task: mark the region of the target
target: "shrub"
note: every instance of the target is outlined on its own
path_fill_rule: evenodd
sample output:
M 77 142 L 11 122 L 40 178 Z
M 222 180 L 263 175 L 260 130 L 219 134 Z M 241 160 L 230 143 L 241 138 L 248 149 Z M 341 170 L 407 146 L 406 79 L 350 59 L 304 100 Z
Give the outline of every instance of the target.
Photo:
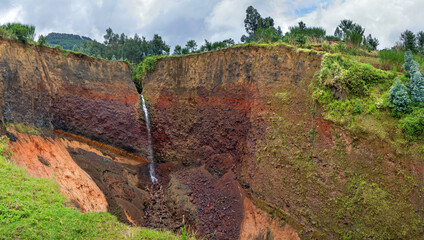
M 144 58 L 142 62 L 141 62 L 136 66 L 135 71 L 133 74 L 133 81 L 135 82 L 137 90 L 139 90 L 141 93 L 142 87 L 142 81 L 146 74 L 147 73 L 152 71 L 155 69 L 157 60 L 163 57 L 161 56 L 153 56 L 145 58 Z
M 303 46 L 306 42 L 306 37 L 304 35 L 300 34 L 301 35 L 297 35 L 295 39 L 295 43 L 300 45 Z
M 406 137 L 409 141 L 413 141 L 413 140 L 422 138 L 423 134 L 424 126 L 424 110 L 423 108 L 419 108 L 415 110 L 410 114 L 401 120 L 399 125 L 400 127 L 403 131 Z
M 402 84 L 398 77 L 395 83 L 390 89 L 389 96 L 389 100 L 392 104 L 393 105 L 393 109 L 397 112 L 402 112 L 406 111 L 408 106 L 411 102 L 408 95 L 407 89 L 403 83 Z
M 37 43 L 38 46 L 44 46 L 46 43 L 46 37 L 42 35 L 40 35 Z

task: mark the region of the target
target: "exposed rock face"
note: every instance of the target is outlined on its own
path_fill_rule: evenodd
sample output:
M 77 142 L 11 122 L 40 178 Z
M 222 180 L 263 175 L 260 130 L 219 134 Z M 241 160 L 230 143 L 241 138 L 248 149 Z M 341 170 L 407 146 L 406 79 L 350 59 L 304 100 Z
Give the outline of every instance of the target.
M 41 128 L 55 128 L 74 133 L 133 152 L 141 152 L 145 147 L 145 130 L 137 119 L 137 108 L 139 96 L 131 79 L 131 74 L 126 63 L 114 61 L 109 62 L 71 53 L 65 56 L 60 50 L 33 46 L 11 41 L 1 40 L 0 45 L 0 104 L 1 108 L 0 117 L 3 122 L 31 124 Z
M 108 203 L 103 193 L 89 175 L 84 171 L 75 163 L 60 139 L 55 137 L 45 137 L 14 132 L 15 141 L 10 144 L 10 148 L 13 153 L 12 158 L 14 162 L 20 166 L 25 168 L 30 175 L 41 178 L 52 178 L 60 185 L 60 190 L 71 202 L 74 206 L 85 212 L 96 212 L 107 211 L 108 207 Z
M 288 240 L 300 240 L 299 236 L 293 228 L 287 224 L 281 224 L 278 220 L 270 218 L 268 214 L 254 206 L 251 201 L 247 197 L 244 200 L 245 213 L 241 228 L 240 240 L 261 239 Z
M 397 154 L 390 144 L 364 134 L 352 134 L 349 130 L 325 120 L 321 110 L 312 99 L 311 83 L 321 63 L 321 55 L 282 46 L 246 46 L 181 57 L 166 58 L 157 62 L 156 70 L 146 76 L 143 83 L 144 95 L 149 102 L 151 109 L 154 145 L 158 160 L 192 168 L 174 173 L 172 183 L 179 182 L 181 191 L 188 197 L 176 197 L 186 210 L 195 209 L 191 214 L 200 233 L 209 237 L 220 239 L 256 236 L 265 238 L 273 233 L 260 234 L 264 226 L 258 226 L 255 233 L 241 230 L 246 228 L 245 223 L 255 216 L 240 196 L 247 192 L 252 199 L 259 199 L 262 204 L 257 206 L 271 213 L 279 212 L 279 218 L 307 237 L 337 239 L 343 237 L 338 233 L 353 225 L 356 220 L 339 215 L 347 210 L 340 199 L 348 199 L 354 194 L 366 194 L 378 186 L 391 197 L 381 197 L 381 201 L 393 206 L 408 206 L 409 213 L 398 218 L 406 219 L 408 214 L 417 214 L 422 217 L 423 195 L 421 189 L 423 176 L 422 165 L 416 156 Z M 419 236 L 421 232 L 404 227 L 405 236 Z M 353 192 L 352 187 L 360 180 L 365 192 Z M 361 231 L 367 232 L 380 229 L 376 224 L 370 224 Z M 405 195 L 402 185 L 412 190 Z M 364 206 L 357 206 L 356 211 L 366 211 Z M 227 221 L 232 223 L 233 229 L 226 228 Z M 386 218 L 383 213 L 377 223 Z M 220 219 L 220 223 L 209 220 Z
M 269 122 L 266 115 L 270 110 L 270 102 L 274 94 L 285 89 L 298 89 L 296 98 L 302 99 L 307 91 L 307 83 L 320 66 L 320 57 L 314 54 L 293 52 L 290 48 L 281 47 L 271 49 L 256 47 L 243 47 L 179 58 L 168 58 L 158 62 L 156 70 L 144 79 L 143 86 L 146 98 L 150 101 L 153 120 L 153 129 L 154 147 L 158 157 L 164 161 L 175 161 L 184 166 L 204 165 L 204 168 L 194 168 L 188 172 L 182 171 L 178 174 L 179 182 L 187 186 L 192 203 L 196 206 L 199 232 L 216 239 L 235 239 L 240 237 L 241 227 L 245 215 L 242 185 L 248 188 L 256 171 L 256 143 L 265 137 Z M 265 180 L 262 184 L 276 184 Z M 250 235 L 246 233 L 243 238 Z

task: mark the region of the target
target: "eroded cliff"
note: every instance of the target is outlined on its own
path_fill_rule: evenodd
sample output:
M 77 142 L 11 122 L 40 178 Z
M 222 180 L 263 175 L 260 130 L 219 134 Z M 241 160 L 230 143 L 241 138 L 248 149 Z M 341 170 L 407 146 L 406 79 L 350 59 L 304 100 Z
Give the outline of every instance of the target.
M 77 134 L 133 152 L 141 153 L 146 149 L 145 130 L 137 119 L 137 108 L 139 96 L 131 79 L 131 73 L 126 63 L 115 61 L 104 61 L 83 55 L 62 53 L 59 49 L 32 46 L 12 41 L 1 40 L 0 45 L 0 89 L 1 93 L 0 100 L 1 111 L 0 117 L 4 123 L 22 123 L 41 128 L 54 128 Z
M 185 202 L 186 208 L 194 208 L 201 221 L 199 230 L 208 237 L 239 237 L 242 216 L 248 216 L 243 210 L 243 199 L 235 196 L 246 194 L 253 203 L 294 228 L 304 237 L 319 238 L 336 238 L 358 236 L 365 238 L 405 238 L 418 238 L 422 235 L 423 203 L 422 181 L 423 177 L 423 165 L 420 159 L 413 156 L 397 153 L 392 145 L 366 133 L 354 133 L 323 118 L 321 107 L 312 100 L 313 75 L 320 67 L 322 53 L 283 46 L 245 46 L 189 56 L 165 58 L 157 62 L 156 70 L 143 80 L 143 91 L 150 104 L 153 117 L 153 138 L 158 161 L 173 162 L 181 167 L 177 174 L 171 175 L 171 181 L 176 178 L 189 197 L 189 204 Z M 405 222 L 393 227 L 394 222 Z M 203 186 L 209 186 L 206 194 Z
M 216 239 L 297 239 L 301 237 L 338 239 L 352 236 L 351 230 L 367 239 L 382 236 L 389 238 L 415 238 L 422 236 L 423 200 L 423 165 L 421 159 L 396 152 L 391 144 L 365 133 L 354 133 L 323 118 L 321 107 L 312 100 L 313 76 L 320 67 L 322 53 L 279 45 L 275 46 L 251 45 L 180 57 L 169 57 L 159 60 L 155 70 L 147 75 L 143 81 L 143 91 L 148 104 L 152 122 L 153 144 L 159 184 L 151 184 L 146 163 L 147 137 L 144 122 L 140 117 L 139 96 L 131 80 L 128 66 L 121 62 L 108 62 L 76 54 L 66 54 L 56 49 L 37 47 L 9 41 L 0 41 L 0 88 L 1 118 L 4 123 L 22 123 L 43 129 L 42 134 L 35 136 L 8 130 L 15 162 L 27 168 L 33 175 L 55 178 L 73 204 L 85 211 L 111 210 L 122 221 L 139 226 L 178 229 L 184 220 L 201 236 Z

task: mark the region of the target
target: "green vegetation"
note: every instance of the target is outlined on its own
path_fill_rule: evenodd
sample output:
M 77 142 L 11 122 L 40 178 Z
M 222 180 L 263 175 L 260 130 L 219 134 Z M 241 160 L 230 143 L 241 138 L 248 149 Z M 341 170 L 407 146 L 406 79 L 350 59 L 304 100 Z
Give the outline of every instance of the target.
M 146 74 L 153 71 L 156 67 L 156 61 L 160 59 L 164 57 L 165 56 L 153 56 L 145 58 L 144 59 L 144 60 L 135 67 L 133 67 L 133 75 L 132 77 L 138 91 L 141 92 L 142 90 L 142 81 Z
M 13 124 L 14 127 L 16 131 L 21 132 L 19 133 L 24 133 L 32 135 L 40 135 L 41 133 L 36 127 L 29 125 L 21 124 L 17 123 L 19 124 Z
M 11 39 L 24 42 L 25 43 L 30 42 L 34 42 L 35 32 L 35 27 L 32 25 L 28 25 L 17 23 L 7 23 L 7 24 L 0 26 L 0 36 L 7 39 Z
M 282 39 L 282 31 L 280 27 L 274 28 L 274 19 L 270 17 L 262 18 L 260 14 L 253 6 L 249 6 L 246 10 L 246 17 L 244 21 L 245 28 L 248 35 L 243 35 L 241 38 L 241 42 L 247 42 L 245 43 L 256 42 L 275 42 Z
M 352 176 L 350 181 L 346 186 L 347 194 L 336 199 L 336 203 L 339 207 L 337 214 L 338 218 L 343 219 L 349 219 L 352 224 L 336 230 L 341 235 L 343 239 L 406 239 L 412 236 L 417 236 L 420 234 L 419 230 L 422 226 L 422 220 L 416 215 L 407 215 L 413 211 L 412 206 L 401 199 L 394 198 L 390 193 L 383 189 L 376 183 L 369 183 L 362 177 Z
M 154 34 L 153 39 L 148 42 L 145 37 L 140 37 L 136 34 L 132 37 L 127 36 L 123 33 L 119 34 L 114 33 L 112 29 L 108 28 L 104 37 L 104 43 L 100 43 L 95 40 L 93 41 L 85 41 L 82 45 L 73 47 L 73 51 L 81 52 L 94 57 L 110 60 L 115 59 L 128 61 L 134 64 L 138 64 L 146 57 L 158 55 L 169 55 L 170 47 L 163 41 L 162 37 L 157 34 Z
M 93 40 L 87 37 L 77 35 L 73 34 L 59 33 L 49 33 L 45 38 L 47 44 L 51 46 L 60 45 L 63 49 L 72 50 L 77 48 L 84 44 L 87 41 L 91 42 Z
M 405 85 L 398 78 L 395 83 L 390 89 L 389 100 L 392 104 L 395 112 L 403 112 L 407 110 L 408 106 L 411 102 L 409 98 L 407 89 Z
M 54 183 L 51 179 L 39 179 L 28 176 L 23 169 L 18 168 L 9 161 L 7 148 L 8 140 L 4 135 L 0 140 L 0 238 L 3 239 L 153 239 L 194 239 L 185 231 L 181 231 L 185 236 L 177 236 L 172 233 L 131 227 L 117 221 L 116 217 L 108 213 L 92 213 L 82 214 L 77 210 L 66 206 L 65 198 L 59 192 L 58 185 Z
M 292 44 L 298 44 L 302 46 L 303 45 L 307 42 L 310 44 L 318 43 L 322 43 L 324 40 L 326 35 L 326 31 L 322 28 L 318 27 L 306 27 L 306 24 L 302 21 L 298 23 L 298 26 L 291 26 L 289 32 L 286 33 L 284 37 L 284 41 L 289 43 Z
M 314 86 L 313 97 L 324 106 L 324 115 L 327 119 L 347 127 L 353 131 L 365 132 L 378 137 L 395 145 L 401 142 L 415 142 L 423 139 L 424 119 L 424 107 L 422 103 L 424 99 L 424 79 L 416 62 L 412 58 L 412 54 L 406 54 L 404 67 L 409 78 L 398 74 L 396 68 L 394 72 L 388 72 L 374 68 L 369 64 L 359 62 L 357 58 L 335 54 L 326 54 L 323 58 L 321 68 Z

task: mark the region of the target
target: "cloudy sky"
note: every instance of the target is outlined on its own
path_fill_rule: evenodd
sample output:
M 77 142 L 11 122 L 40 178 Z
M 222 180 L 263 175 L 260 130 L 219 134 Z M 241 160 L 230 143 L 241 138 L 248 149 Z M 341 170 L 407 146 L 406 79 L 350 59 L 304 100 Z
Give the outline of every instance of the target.
M 381 41 L 379 48 L 390 47 L 398 41 L 401 32 L 407 29 L 417 32 L 424 29 L 424 0 L 288 0 L 115 0 L 74 0 L 70 1 L 58 0 L 0 0 L 0 25 L 9 22 L 20 22 L 35 25 L 38 34 L 45 34 L 53 32 L 73 33 L 90 37 L 102 42 L 106 27 L 111 27 L 115 33 L 123 32 L 127 35 L 132 35 L 136 33 L 150 40 L 155 32 L 162 36 L 169 45 L 179 44 L 183 45 L 190 39 L 195 39 L 199 45 L 204 43 L 204 39 L 211 41 L 223 40 L 232 37 L 237 43 L 245 30 L 243 22 L 246 8 L 251 5 L 257 9 L 263 17 L 271 16 L 284 32 L 291 26 L 302 20 L 309 26 L 320 26 L 326 29 L 328 35 L 332 34 L 341 19 L 350 19 L 365 27 L 367 36 L 370 33 Z

